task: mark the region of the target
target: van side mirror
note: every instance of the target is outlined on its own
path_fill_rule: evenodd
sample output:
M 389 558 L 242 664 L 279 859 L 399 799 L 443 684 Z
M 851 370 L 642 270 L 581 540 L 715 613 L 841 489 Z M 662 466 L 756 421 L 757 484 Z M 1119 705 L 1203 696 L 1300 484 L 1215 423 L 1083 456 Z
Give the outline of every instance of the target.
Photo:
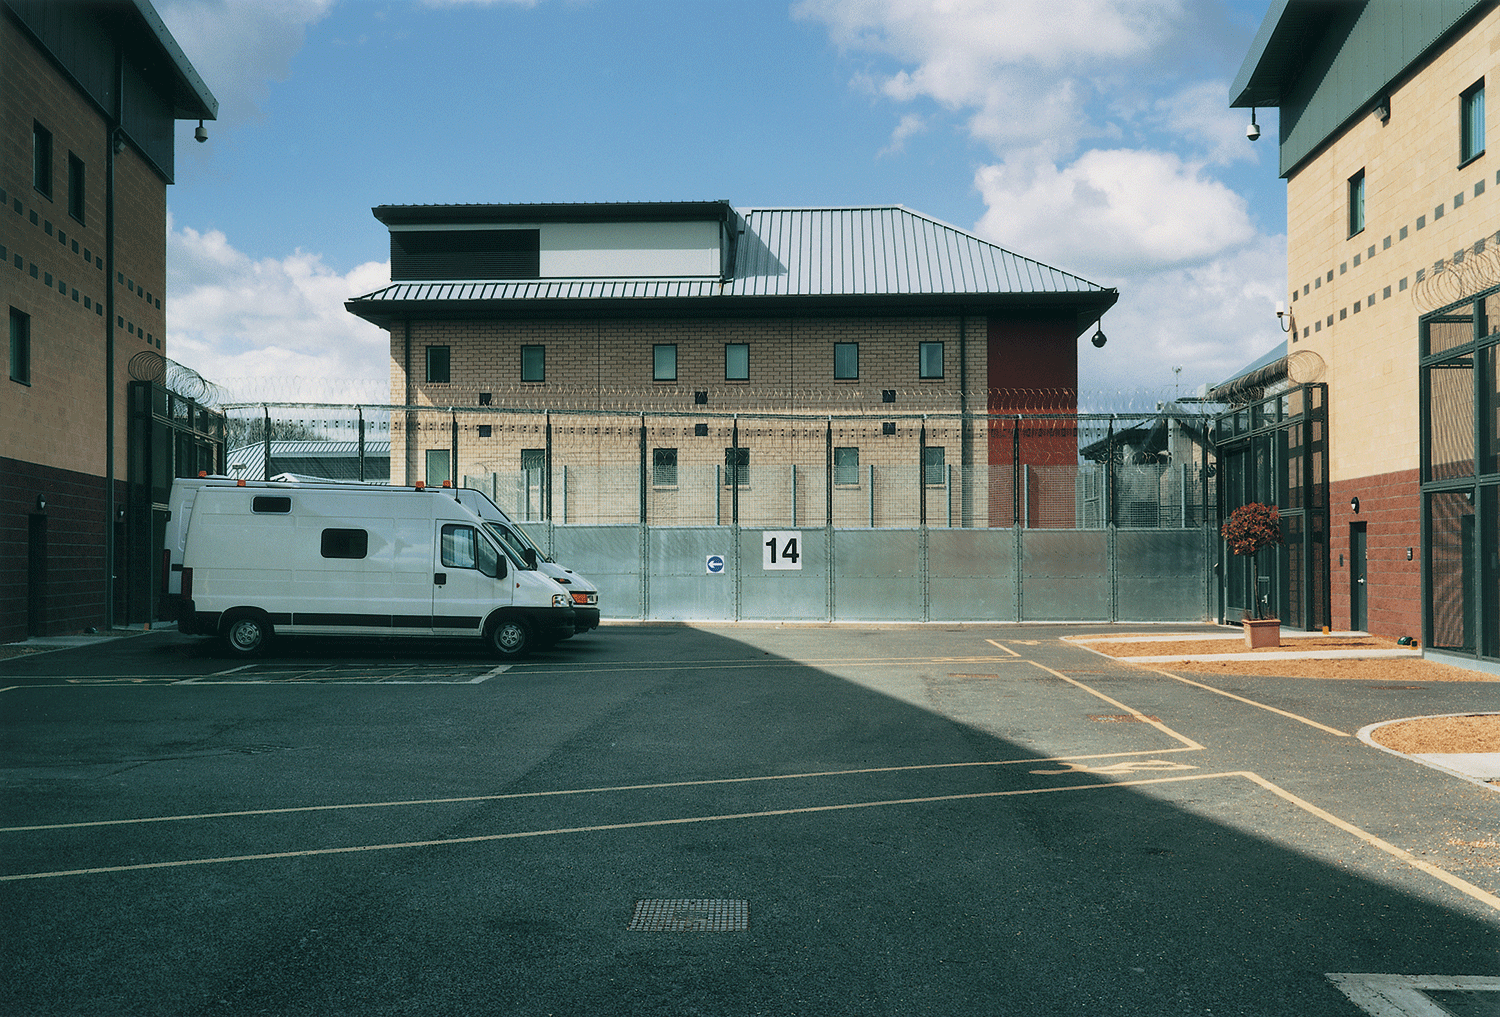
M 522 557 L 526 562 L 529 569 L 535 570 L 537 566 L 537 554 L 535 548 L 527 547 L 522 550 Z

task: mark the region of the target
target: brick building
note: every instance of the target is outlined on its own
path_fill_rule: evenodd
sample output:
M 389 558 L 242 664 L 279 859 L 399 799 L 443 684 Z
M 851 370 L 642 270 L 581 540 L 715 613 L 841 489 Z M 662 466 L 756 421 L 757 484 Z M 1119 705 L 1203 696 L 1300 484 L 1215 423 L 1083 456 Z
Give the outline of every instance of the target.
M 1013 462 L 1016 434 L 986 423 L 986 413 L 1076 410 L 1078 341 L 1118 299 L 1118 292 L 1029 260 L 904 207 L 736 209 L 725 201 L 599 204 L 379 206 L 373 212 L 391 231 L 392 284 L 347 302 L 348 310 L 390 331 L 392 404 L 417 408 L 391 421 L 391 481 L 433 483 L 538 467 L 554 478 L 562 464 L 580 467 L 563 521 L 612 521 L 612 507 L 688 523 L 715 522 L 701 506 L 673 515 L 693 475 L 738 497 L 789 500 L 776 511 L 801 521 L 796 474 L 772 493 L 767 466 L 829 460 L 831 482 L 848 493 L 869 481 L 869 496 L 829 510 L 849 526 L 880 515 L 872 467 L 920 470 L 926 484 L 956 468 L 965 479 Z M 981 482 L 960 492 L 962 525 L 1013 525 L 1013 494 Z M 1054 434 L 1028 434 L 1023 453 L 1036 465 L 1078 465 L 1077 431 L 1060 425 Z M 449 420 L 435 407 L 535 407 L 535 419 Z M 651 482 L 635 501 L 636 455 L 649 456 Z M 834 414 L 837 426 L 809 419 Z
M 169 479 L 177 459 L 195 461 L 213 441 L 213 421 L 162 388 L 166 323 L 166 188 L 173 176 L 175 119 L 213 119 L 217 103 L 147 1 L 58 3 L 0 0 L 0 301 L 8 310 L 9 368 L 0 402 L 0 642 L 149 617 L 152 517 L 149 477 L 153 468 Z
M 1418 4 L 1389 0 L 1336 4 L 1283 0 L 1273 5 L 1231 90 L 1231 106 L 1280 108 L 1280 169 L 1288 194 L 1288 354 L 1315 353 L 1322 363 L 1326 388 L 1328 543 L 1326 553 L 1331 623 L 1391 636 L 1419 636 L 1428 648 L 1480 667 L 1500 661 L 1500 464 L 1500 400 L 1496 386 L 1497 343 L 1500 339 L 1500 161 L 1486 153 L 1485 82 L 1500 73 L 1500 4 L 1475 0 L 1431 0 Z

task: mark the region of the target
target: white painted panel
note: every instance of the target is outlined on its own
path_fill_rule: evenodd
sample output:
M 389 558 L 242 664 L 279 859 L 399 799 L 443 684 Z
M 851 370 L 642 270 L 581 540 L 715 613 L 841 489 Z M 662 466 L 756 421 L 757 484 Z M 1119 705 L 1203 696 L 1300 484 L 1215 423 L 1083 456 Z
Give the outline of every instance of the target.
M 714 277 L 720 273 L 719 226 L 718 222 L 558 223 L 541 224 L 540 274 L 542 278 L 617 277 Z

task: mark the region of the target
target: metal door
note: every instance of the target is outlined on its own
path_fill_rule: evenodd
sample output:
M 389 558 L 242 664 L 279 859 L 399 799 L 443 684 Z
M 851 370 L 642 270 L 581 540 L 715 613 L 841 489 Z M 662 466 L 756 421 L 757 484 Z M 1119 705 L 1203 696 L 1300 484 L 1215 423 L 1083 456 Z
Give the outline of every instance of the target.
M 1367 540 L 1367 523 L 1362 522 L 1350 524 L 1350 623 L 1352 630 L 1365 631 L 1368 625 L 1367 608 L 1367 593 L 1368 589 L 1366 544 Z

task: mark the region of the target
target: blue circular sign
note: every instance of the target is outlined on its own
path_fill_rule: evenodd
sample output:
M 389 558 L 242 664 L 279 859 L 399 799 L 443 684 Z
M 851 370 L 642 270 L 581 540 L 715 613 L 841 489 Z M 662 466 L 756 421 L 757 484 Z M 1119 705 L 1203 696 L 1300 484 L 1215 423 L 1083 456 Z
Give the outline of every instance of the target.
M 706 562 L 707 574 L 718 574 L 724 572 L 725 563 L 723 557 L 719 555 L 708 555 Z

